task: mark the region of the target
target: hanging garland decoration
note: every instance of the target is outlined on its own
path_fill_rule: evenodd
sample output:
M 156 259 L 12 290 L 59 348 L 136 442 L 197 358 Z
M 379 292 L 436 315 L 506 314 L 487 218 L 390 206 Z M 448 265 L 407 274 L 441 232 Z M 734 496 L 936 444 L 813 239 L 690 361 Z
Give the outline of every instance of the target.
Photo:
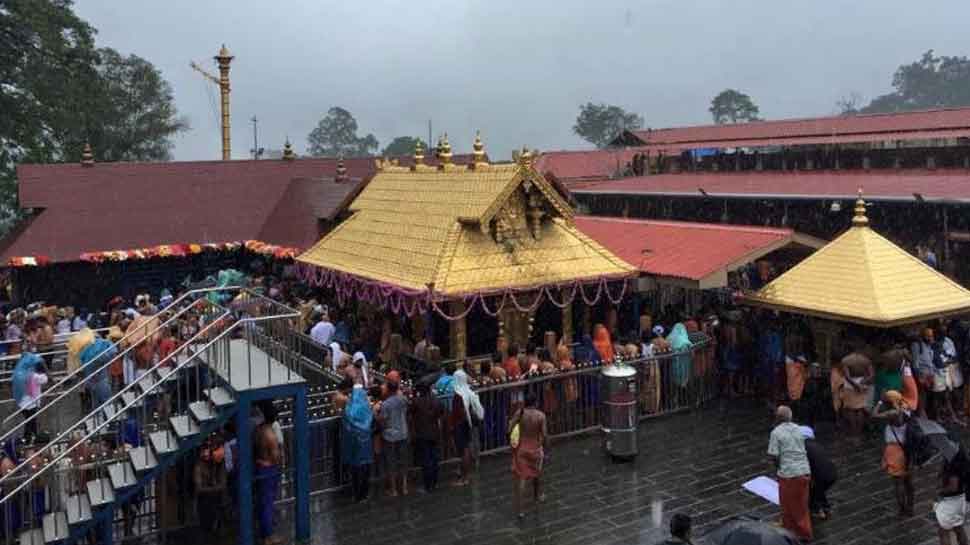
M 556 307 L 560 309 L 564 309 L 568 306 L 571 306 L 576 296 L 578 288 L 578 284 L 574 284 L 572 287 L 572 293 L 569 295 L 568 300 L 564 297 L 561 303 L 556 301 L 551 292 L 552 288 L 550 285 L 545 288 L 546 295 L 549 301 Z M 557 288 L 561 294 L 563 289 L 561 285 L 558 285 Z
M 543 301 L 547 300 L 559 309 L 572 305 L 578 294 L 587 306 L 594 306 L 604 297 L 614 305 L 620 304 L 628 289 L 628 279 L 621 277 L 601 277 L 585 281 L 579 280 L 572 282 L 534 288 L 512 288 L 474 293 L 461 296 L 467 308 L 455 315 L 449 314 L 441 296 L 428 289 L 420 290 L 403 288 L 384 282 L 375 281 L 349 274 L 300 262 L 296 268 L 297 276 L 309 286 L 333 289 L 341 306 L 353 299 L 372 304 L 377 307 L 410 317 L 433 310 L 447 321 L 457 321 L 467 317 L 478 302 L 486 315 L 494 318 L 499 316 L 509 302 L 519 312 L 532 313 L 540 307 Z M 535 293 L 534 301 L 523 304 L 518 298 L 527 293 Z M 492 310 L 486 301 L 487 297 L 500 297 L 498 306 Z M 609 282 L 622 282 L 616 295 L 610 291 Z M 592 298 L 587 294 L 586 286 L 596 284 L 596 292 Z M 558 301 L 551 290 L 558 290 L 561 297 Z
M 529 314 L 537 310 L 541 304 L 543 298 L 542 297 L 543 289 L 540 287 L 534 301 L 531 306 L 521 306 L 517 300 L 514 291 L 510 291 L 509 295 L 514 307 L 520 312 Z
M 581 285 L 579 286 L 579 290 L 583 301 L 586 305 L 591 307 L 596 305 L 600 299 L 603 286 L 603 282 L 597 283 L 597 288 L 596 295 L 594 299 L 590 300 L 586 294 L 585 286 Z
M 508 293 L 503 292 L 498 308 L 493 312 L 487 306 L 484 295 L 480 300 L 482 308 L 485 314 L 493 318 L 497 318 L 499 314 L 503 311 L 508 297 Z

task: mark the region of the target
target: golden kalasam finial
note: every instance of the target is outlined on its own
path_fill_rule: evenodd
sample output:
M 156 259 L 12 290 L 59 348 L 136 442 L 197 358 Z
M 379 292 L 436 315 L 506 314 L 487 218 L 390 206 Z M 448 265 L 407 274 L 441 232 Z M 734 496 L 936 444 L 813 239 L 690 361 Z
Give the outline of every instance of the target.
M 515 156 L 515 158 L 518 163 L 522 165 L 530 165 L 533 158 L 533 154 L 524 144 L 522 148 Z
M 447 137 L 447 133 L 444 133 L 439 146 L 438 158 L 442 166 L 447 165 L 451 163 L 452 155 L 451 147 Z
M 287 161 L 295 159 L 296 156 L 292 148 L 291 142 L 287 139 L 285 142 L 282 159 Z
M 484 145 L 480 137 L 480 131 L 476 131 L 475 139 L 473 145 L 473 166 L 487 165 L 486 155 L 484 149 Z
M 860 227 L 868 225 L 869 221 L 866 214 L 866 203 L 863 198 L 863 191 L 861 186 L 858 191 L 858 198 L 855 204 L 854 212 L 854 216 L 852 220 L 852 225 Z
M 92 149 L 90 143 L 85 143 L 83 149 L 82 154 L 81 165 L 88 167 L 93 166 L 95 162 Z
M 419 166 L 424 164 L 424 149 L 422 141 L 418 138 L 416 140 L 413 159 L 415 167 Z

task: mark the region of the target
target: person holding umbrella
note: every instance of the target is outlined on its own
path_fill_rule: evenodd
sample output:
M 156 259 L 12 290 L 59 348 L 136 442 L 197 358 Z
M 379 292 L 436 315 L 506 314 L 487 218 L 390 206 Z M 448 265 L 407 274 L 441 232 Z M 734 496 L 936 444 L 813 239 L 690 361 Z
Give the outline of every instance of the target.
M 825 520 L 831 517 L 831 508 L 826 493 L 837 480 L 838 476 L 837 468 L 822 446 L 816 442 L 814 431 L 810 426 L 799 426 L 805 439 L 805 446 L 811 471 L 811 478 L 809 504 L 812 515 L 821 520 Z

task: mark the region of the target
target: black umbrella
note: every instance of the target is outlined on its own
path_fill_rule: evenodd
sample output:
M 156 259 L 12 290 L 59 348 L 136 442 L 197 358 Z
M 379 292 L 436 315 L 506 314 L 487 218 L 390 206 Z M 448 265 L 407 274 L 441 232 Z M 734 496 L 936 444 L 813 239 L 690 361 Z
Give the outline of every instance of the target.
M 711 545 L 799 545 L 800 541 L 796 536 L 787 530 L 768 523 L 753 519 L 737 518 L 723 524 L 706 535 L 707 542 Z
M 959 444 L 951 440 L 945 428 L 935 421 L 920 417 L 915 417 L 909 420 L 906 442 L 908 448 L 914 456 L 913 462 L 918 466 L 924 466 L 941 460 L 950 461 L 956 456 L 960 449 Z

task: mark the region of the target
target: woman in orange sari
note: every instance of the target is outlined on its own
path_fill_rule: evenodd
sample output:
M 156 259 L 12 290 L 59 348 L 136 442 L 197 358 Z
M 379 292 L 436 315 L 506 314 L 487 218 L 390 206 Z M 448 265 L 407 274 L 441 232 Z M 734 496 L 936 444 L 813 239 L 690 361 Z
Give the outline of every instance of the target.
M 612 341 L 609 333 L 603 324 L 597 324 L 594 328 L 594 333 L 593 344 L 596 351 L 605 366 L 613 363 L 615 357 L 615 353 Z

